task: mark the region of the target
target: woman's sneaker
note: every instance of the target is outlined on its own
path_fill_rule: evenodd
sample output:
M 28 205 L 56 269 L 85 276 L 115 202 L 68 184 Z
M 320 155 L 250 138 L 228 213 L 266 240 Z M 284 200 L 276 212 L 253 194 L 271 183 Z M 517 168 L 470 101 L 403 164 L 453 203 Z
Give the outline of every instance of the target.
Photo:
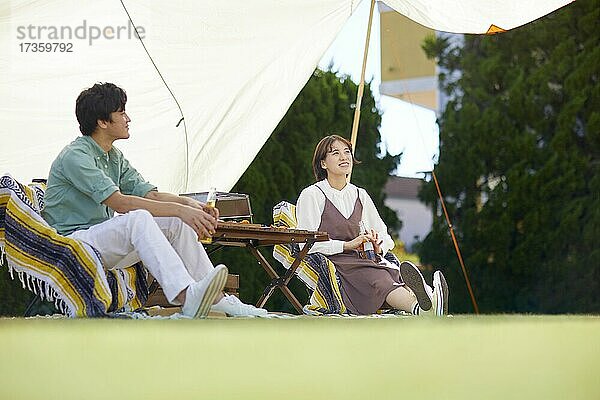
M 436 310 L 436 315 L 441 316 L 448 315 L 448 302 L 449 292 L 447 283 L 444 276 L 441 271 L 435 271 L 433 275 L 434 297 L 435 302 L 434 306 Z
M 408 261 L 403 261 L 400 265 L 400 276 L 402 280 L 406 285 L 415 295 L 420 309 L 427 312 L 431 310 L 433 305 L 432 298 L 430 293 L 431 289 L 426 283 L 423 276 L 417 267 L 412 263 Z

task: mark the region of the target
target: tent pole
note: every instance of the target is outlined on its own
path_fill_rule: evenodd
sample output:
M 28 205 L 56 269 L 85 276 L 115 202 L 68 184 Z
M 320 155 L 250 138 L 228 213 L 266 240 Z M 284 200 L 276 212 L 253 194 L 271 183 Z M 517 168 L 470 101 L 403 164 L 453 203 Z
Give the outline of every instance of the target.
M 468 275 L 466 269 L 459 247 L 454 231 L 453 226 L 450 220 L 445 204 L 440 188 L 436 175 L 434 171 L 432 171 L 432 175 L 435 185 L 442 207 L 450 233 L 455 249 L 467 286 L 471 299 L 474 309 L 476 315 L 479 315 L 479 310 L 478 305 L 475 299 L 474 295 Z
M 362 100 L 364 89 L 364 84 L 365 74 L 371 30 L 375 3 L 375 0 L 371 0 L 370 11 L 367 31 L 364 50 L 362 68 L 360 81 L 358 89 L 351 136 L 351 143 L 354 154 L 356 150 L 356 142 L 357 138 L 358 128 L 360 117 L 360 112 Z M 350 173 L 347 178 L 350 182 L 351 175 Z

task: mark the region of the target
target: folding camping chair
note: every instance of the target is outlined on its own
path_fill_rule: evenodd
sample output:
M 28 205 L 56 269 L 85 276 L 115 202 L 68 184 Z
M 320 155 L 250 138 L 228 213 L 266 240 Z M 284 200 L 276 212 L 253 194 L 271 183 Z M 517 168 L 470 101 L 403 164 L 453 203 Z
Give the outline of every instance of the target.
M 5 259 L 11 277 L 16 273 L 24 288 L 31 291 L 44 300 L 52 301 L 60 312 L 71 317 L 92 317 L 105 316 L 114 311 L 132 311 L 141 307 L 146 300 L 147 293 L 146 274 L 145 269 L 140 264 L 121 270 L 105 271 L 98 255 L 94 249 L 82 242 L 60 235 L 44 221 L 40 214 L 44 203 L 45 183 L 35 182 L 28 186 L 23 185 L 7 174 L 0 177 L 0 251 Z
M 304 313 L 311 315 L 344 314 L 348 312 L 342 298 L 340 280 L 337 274 L 335 266 L 327 257 L 319 253 L 313 253 L 306 256 L 296 271 L 296 275 L 306 286 L 311 294 L 309 301 L 303 308 Z M 273 208 L 274 225 L 293 229 L 297 227 L 296 206 L 283 200 Z M 274 246 L 273 255 L 285 268 L 289 268 L 300 249 L 297 243 Z M 397 265 L 401 264 L 394 254 L 388 252 L 384 257 L 389 261 Z

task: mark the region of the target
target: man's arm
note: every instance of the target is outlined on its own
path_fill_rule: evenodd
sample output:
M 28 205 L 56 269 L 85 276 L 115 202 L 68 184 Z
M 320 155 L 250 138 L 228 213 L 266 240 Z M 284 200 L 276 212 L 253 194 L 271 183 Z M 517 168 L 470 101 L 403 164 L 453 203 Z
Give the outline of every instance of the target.
M 180 197 L 166 193 L 163 193 L 158 196 L 160 200 L 156 200 L 152 198 L 157 195 L 149 195 L 155 191 L 149 192 L 145 198 L 137 196 L 123 194 L 119 191 L 116 191 L 105 200 L 102 203 L 119 213 L 125 213 L 139 209 L 144 209 L 148 211 L 155 217 L 178 217 L 195 230 L 200 239 L 211 236 L 215 231 L 217 223 L 217 218 L 200 207 L 196 207 L 184 204 L 187 201 L 169 201 Z
M 152 190 L 146 194 L 145 198 L 157 201 L 164 202 L 171 202 L 181 204 L 200 209 L 210 214 L 214 217 L 218 219 L 219 215 L 218 209 L 213 207 L 209 207 L 205 204 L 194 199 L 190 197 L 180 196 L 169 193 Z
M 155 190 L 152 190 L 147 193 L 145 197 L 152 200 L 166 202 L 171 202 L 188 205 L 194 207 L 198 208 L 197 205 L 203 206 L 203 204 L 189 197 L 179 196 L 174 194 L 163 192 L 159 192 Z

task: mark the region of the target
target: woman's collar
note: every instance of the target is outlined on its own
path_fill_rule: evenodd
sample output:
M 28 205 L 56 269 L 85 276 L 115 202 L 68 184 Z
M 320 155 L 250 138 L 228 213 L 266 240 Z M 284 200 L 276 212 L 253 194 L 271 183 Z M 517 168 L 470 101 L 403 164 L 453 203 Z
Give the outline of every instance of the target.
M 338 194 L 343 194 L 347 192 L 350 189 L 354 187 L 354 185 L 349 182 L 340 190 L 337 189 L 332 187 L 327 179 L 323 179 L 325 180 L 321 181 L 323 187 L 330 191 L 331 193 Z

